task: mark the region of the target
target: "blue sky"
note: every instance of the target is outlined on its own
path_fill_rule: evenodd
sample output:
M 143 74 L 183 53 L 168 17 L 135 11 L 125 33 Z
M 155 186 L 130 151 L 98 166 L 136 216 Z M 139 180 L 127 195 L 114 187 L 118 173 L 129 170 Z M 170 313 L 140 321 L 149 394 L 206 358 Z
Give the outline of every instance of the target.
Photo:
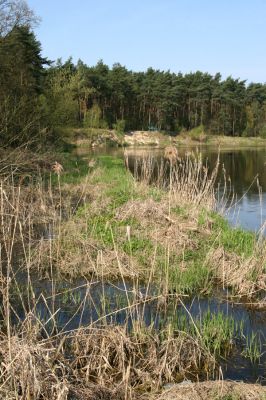
M 71 55 L 76 62 L 79 57 L 88 65 L 95 65 L 100 58 L 108 65 L 118 62 L 135 71 L 145 70 L 151 66 L 157 69 L 186 72 L 199 70 L 211 73 L 221 72 L 223 77 L 231 75 L 235 78 L 246 79 L 250 81 L 266 82 L 266 0 L 125 0 L 28 0 L 29 4 L 41 18 L 40 26 L 34 30 L 42 44 L 43 55 L 54 61 L 61 56 L 64 61 Z

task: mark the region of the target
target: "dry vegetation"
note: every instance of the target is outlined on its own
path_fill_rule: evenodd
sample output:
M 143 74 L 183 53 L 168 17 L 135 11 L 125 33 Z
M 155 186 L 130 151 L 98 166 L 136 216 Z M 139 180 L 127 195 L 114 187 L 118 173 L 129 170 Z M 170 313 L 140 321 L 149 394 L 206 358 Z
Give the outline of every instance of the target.
M 99 165 L 91 160 L 84 166 L 86 173 L 77 181 L 67 180 L 67 173 L 55 164 L 46 164 L 47 171 L 52 169 L 55 175 L 41 179 L 38 173 L 26 181 L 21 179 L 16 167 L 9 175 L 3 166 L 0 187 L 1 290 L 2 312 L 0 347 L 0 397 L 7 400 L 42 400 L 158 399 L 166 400 L 184 398 L 190 393 L 190 398 L 201 399 L 207 392 L 210 399 L 225 400 L 228 394 L 248 400 L 262 396 L 263 389 L 251 385 L 243 398 L 238 385 L 231 386 L 226 382 L 213 389 L 212 384 L 196 385 L 192 388 L 177 386 L 156 397 L 167 382 L 178 382 L 185 378 L 196 380 L 203 376 L 217 376 L 217 355 L 206 339 L 197 322 L 192 320 L 190 329 L 186 330 L 186 325 L 174 326 L 168 321 L 160 331 L 152 325 L 145 326 L 144 305 L 155 301 L 158 312 L 174 299 L 180 305 L 184 296 L 211 290 L 214 280 L 232 289 L 232 295 L 244 296 L 261 308 L 266 304 L 262 294 L 265 290 L 265 262 L 266 252 L 264 242 L 257 242 L 254 237 L 231 229 L 213 211 L 215 204 L 214 182 L 217 170 L 209 174 L 198 155 L 190 155 L 181 161 L 176 153 L 171 151 L 168 155 L 169 163 L 157 165 L 152 158 L 136 165 L 134 178 L 124 167 L 121 161 L 107 157 L 100 160 Z M 126 314 L 126 321 L 131 321 L 134 313 L 139 313 L 139 321 L 129 329 L 127 323 L 117 325 L 108 323 L 108 316 L 120 312 L 119 308 L 101 314 L 86 327 L 65 331 L 56 324 L 56 316 L 60 309 L 55 309 L 55 302 L 48 306 L 48 299 L 35 297 L 34 284 L 37 275 L 38 279 L 49 276 L 53 288 L 55 279 L 83 276 L 87 279 L 87 297 L 81 301 L 80 308 L 84 313 L 92 282 L 118 278 L 124 284 L 126 304 L 119 306 Z M 53 328 L 43 321 L 37 310 L 40 299 L 47 305 Z M 14 293 L 24 312 L 24 317 L 14 327 L 11 316 L 17 313 L 13 299 Z M 232 337 L 220 336 L 221 355 L 225 344 L 232 343 Z M 146 281 L 147 290 L 145 294 L 139 291 L 139 281 Z M 25 294 L 20 286 L 21 272 L 26 278 Z M 132 280 L 132 293 L 126 293 L 126 279 Z M 158 293 L 151 296 L 149 289 L 155 284 Z M 220 333 L 225 333 L 225 325 L 220 325 Z M 74 172 L 79 174 L 82 167 L 76 166 Z M 237 246 L 239 236 L 242 244 Z M 54 299 L 59 294 L 53 292 Z
M 223 381 L 205 382 L 197 383 L 190 385 L 179 385 L 170 389 L 166 391 L 161 395 L 155 398 L 157 400 L 206 400 L 204 399 L 213 400 L 264 400 L 266 397 L 266 389 L 258 385 L 246 384 L 238 382 Z

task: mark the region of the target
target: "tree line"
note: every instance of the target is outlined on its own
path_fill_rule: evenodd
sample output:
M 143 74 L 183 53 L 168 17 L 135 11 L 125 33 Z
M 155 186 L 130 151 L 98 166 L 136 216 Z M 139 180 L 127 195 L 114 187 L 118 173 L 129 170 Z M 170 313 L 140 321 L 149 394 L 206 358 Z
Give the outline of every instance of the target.
M 143 72 L 134 72 L 117 63 L 111 68 L 101 60 L 94 66 L 89 66 L 80 60 L 75 64 L 70 57 L 64 64 L 60 59 L 54 63 L 41 56 L 41 45 L 36 38 L 33 29 L 36 18 L 23 0 L 0 0 L 0 137 L 2 145 L 17 146 L 28 140 L 40 143 L 48 138 L 53 139 L 54 127 L 116 128 L 120 130 L 163 130 L 176 135 L 181 131 L 188 131 L 201 125 L 209 134 L 236 136 L 266 136 L 266 84 L 254 83 L 247 85 L 246 81 L 229 77 L 223 80 L 220 73 L 213 75 L 198 71 L 194 73 L 183 74 L 157 70 L 150 68 Z

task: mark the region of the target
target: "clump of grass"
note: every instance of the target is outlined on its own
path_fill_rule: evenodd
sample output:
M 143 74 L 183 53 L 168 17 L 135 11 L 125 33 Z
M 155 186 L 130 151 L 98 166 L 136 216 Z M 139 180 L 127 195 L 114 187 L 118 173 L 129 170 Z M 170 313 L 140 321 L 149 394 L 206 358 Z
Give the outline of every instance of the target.
M 118 379 L 123 381 L 127 380 L 127 384 L 133 387 L 136 385 L 151 391 L 152 387 L 161 386 L 164 382 L 172 381 L 178 377 L 186 375 L 191 370 L 200 369 L 201 365 L 206 361 L 206 357 L 211 361 L 207 352 L 201 348 L 195 340 L 187 334 L 180 333 L 173 336 L 169 331 L 160 336 L 151 328 L 144 328 L 137 324 L 131 334 L 127 334 L 125 328 L 121 327 L 96 328 L 92 330 L 84 330 L 84 334 L 81 332 L 75 337 L 72 345 L 75 353 L 77 354 L 76 363 L 76 368 L 81 369 L 97 383 L 100 379 L 107 381 L 114 385 Z M 125 352 L 127 355 L 126 359 L 124 356 Z
M 207 136 L 205 132 L 205 129 L 203 125 L 201 125 L 183 134 L 185 135 L 192 139 L 194 141 L 196 141 L 202 143 L 206 142 L 208 137 Z
M 206 348 L 201 346 L 197 339 L 187 332 L 174 331 L 174 335 L 168 328 L 163 332 L 157 332 L 152 325 L 147 327 L 140 320 L 134 323 L 130 331 L 127 324 L 120 326 L 101 324 L 105 320 L 106 316 L 100 314 L 98 322 L 91 323 L 88 327 L 70 331 L 66 334 L 64 330 L 54 335 L 49 335 L 47 321 L 41 321 L 34 307 L 32 311 L 26 314 L 24 320 L 21 325 L 16 327 L 16 332 L 8 334 L 1 333 L 0 342 L 0 354 L 2 362 L 0 368 L 0 394 L 5 398 L 12 399 L 17 397 L 42 399 L 59 398 L 66 399 L 70 393 L 74 394 L 83 393 L 89 400 L 94 387 L 95 394 L 101 386 L 103 392 L 112 395 L 119 390 L 123 398 L 134 399 L 134 393 L 158 390 L 165 382 L 173 382 L 188 376 L 193 372 L 200 371 L 203 365 L 208 369 L 212 370 L 214 361 Z M 49 320 L 54 318 L 51 308 Z
M 201 333 L 202 339 L 205 345 L 210 351 L 213 354 L 220 357 L 221 355 L 226 356 L 230 351 L 234 343 L 234 341 L 237 331 L 237 325 L 232 317 L 226 316 L 222 313 L 212 314 L 209 310 L 204 316 L 198 323 L 198 326 Z
M 233 252 L 240 256 L 249 257 L 253 255 L 256 248 L 257 242 L 256 235 L 252 232 L 246 231 L 240 228 L 234 228 L 230 227 L 229 223 L 221 216 L 217 214 L 212 214 L 213 218 L 212 232 L 213 236 L 217 236 L 219 244 L 224 247 L 225 251 Z
M 195 261 L 186 267 L 182 269 L 182 265 L 172 265 L 169 269 L 168 277 L 169 281 L 169 289 L 170 293 L 187 294 L 191 295 L 194 294 L 207 293 L 211 290 L 211 286 L 212 280 L 211 271 L 205 266 L 201 263 Z
M 265 299 L 263 296 L 263 292 L 266 287 L 265 259 L 266 255 L 265 248 L 258 249 L 248 258 L 239 256 L 233 252 L 226 252 L 223 247 L 213 247 L 209 252 L 207 261 L 215 276 L 219 279 L 223 286 L 231 288 L 234 294 L 239 297 L 241 296 L 252 299 L 257 299 L 257 306 L 261 307 L 265 306 Z
M 209 311 L 199 316 L 193 320 L 188 309 L 187 314 L 181 313 L 182 314 L 170 318 L 171 322 L 171 329 L 176 329 L 188 333 L 193 337 L 197 338 L 200 342 L 202 347 L 206 348 L 208 352 L 212 355 L 215 360 L 217 360 L 221 357 L 226 357 L 230 352 L 235 343 L 235 339 L 237 338 L 238 327 L 233 318 L 229 316 L 227 316 L 220 312 L 214 314 Z
M 242 353 L 244 356 L 250 360 L 252 364 L 255 364 L 259 362 L 263 353 L 262 348 L 262 344 L 261 339 L 258 335 L 253 332 L 246 338 L 246 340 L 245 347 Z

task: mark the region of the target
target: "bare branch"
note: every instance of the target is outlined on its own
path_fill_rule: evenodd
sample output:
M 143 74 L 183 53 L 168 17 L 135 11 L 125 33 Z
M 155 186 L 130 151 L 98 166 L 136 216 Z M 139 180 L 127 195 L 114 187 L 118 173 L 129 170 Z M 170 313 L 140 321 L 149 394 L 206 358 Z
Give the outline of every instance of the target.
M 34 13 L 30 8 L 25 0 L 0 0 L 0 37 L 4 37 L 16 26 L 25 26 L 32 27 L 36 25 L 40 20 Z

